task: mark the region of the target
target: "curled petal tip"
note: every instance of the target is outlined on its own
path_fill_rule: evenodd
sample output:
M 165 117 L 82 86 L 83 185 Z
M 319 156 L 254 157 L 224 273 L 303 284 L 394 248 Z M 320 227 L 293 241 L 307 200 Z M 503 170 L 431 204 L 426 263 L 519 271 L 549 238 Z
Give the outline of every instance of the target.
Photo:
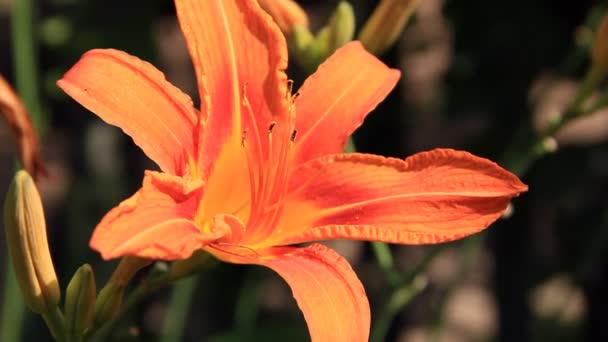
M 24 168 L 34 177 L 42 175 L 47 177 L 48 173 L 40 154 L 39 143 L 29 115 L 24 105 L 14 90 L 4 78 L 0 74 L 0 113 L 4 118 L 8 124 L 17 143 L 19 157 Z

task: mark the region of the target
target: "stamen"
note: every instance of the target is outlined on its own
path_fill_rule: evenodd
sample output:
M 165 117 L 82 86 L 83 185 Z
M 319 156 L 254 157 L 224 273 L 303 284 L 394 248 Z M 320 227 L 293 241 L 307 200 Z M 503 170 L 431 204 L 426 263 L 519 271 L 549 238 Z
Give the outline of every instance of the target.
M 258 207 L 261 199 L 261 189 L 263 189 L 263 183 L 264 169 L 261 162 L 254 160 L 251 151 L 245 151 L 247 160 L 250 180 L 250 201 L 251 203 L 250 218 L 255 216 L 257 214 L 253 210 Z M 254 138 L 254 152 L 259 158 L 263 158 L 262 147 L 259 131 L 256 119 L 254 116 L 252 107 L 246 96 L 243 96 L 243 105 L 250 121 L 253 130 Z
M 268 134 L 271 135 L 273 130 L 277 123 L 276 121 L 272 121 L 269 126 L 268 130 Z
M 259 257 L 259 253 L 253 249 L 246 246 L 231 244 L 223 242 L 219 242 L 217 243 L 211 244 L 207 246 L 207 247 L 218 250 L 220 252 L 239 257 L 244 257 L 242 256 L 244 255 L 231 252 L 228 251 L 218 247 L 219 245 L 234 247 L 244 249 L 250 252 L 257 257 Z
M 289 98 L 291 93 L 292 93 L 293 89 L 294 81 L 290 79 L 288 80 L 287 81 L 287 92 L 286 97 Z
M 290 139 L 291 143 L 295 143 L 295 141 L 297 134 L 297 130 L 294 129 L 291 134 Z
M 247 130 L 243 130 L 241 138 L 241 146 L 244 147 L 245 147 L 246 140 Z

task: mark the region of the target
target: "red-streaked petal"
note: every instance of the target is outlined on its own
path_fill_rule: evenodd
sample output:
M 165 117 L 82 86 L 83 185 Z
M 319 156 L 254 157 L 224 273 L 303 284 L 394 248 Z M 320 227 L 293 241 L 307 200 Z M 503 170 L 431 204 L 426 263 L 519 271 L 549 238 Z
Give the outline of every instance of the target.
M 263 11 L 255 0 L 219 1 L 177 0 L 176 5 L 178 17 L 193 61 L 198 81 L 203 113 L 207 115 L 206 130 L 214 133 L 206 136 L 200 155 L 204 175 L 208 175 L 214 162 L 230 138 L 233 144 L 239 144 L 243 131 L 247 131 L 250 138 L 255 132 L 246 110 L 242 106 L 244 93 L 251 104 L 259 131 L 265 133 L 271 121 L 282 119 L 287 116 L 286 95 L 286 76 L 284 71 L 287 66 L 287 52 L 284 37 L 269 15 Z
M 503 213 L 512 198 L 528 189 L 517 177 L 491 161 L 464 152 L 445 149 L 439 149 L 428 152 L 419 153 L 404 160 L 363 154 L 347 154 L 327 156 L 310 161 L 293 173 L 290 191 L 295 191 L 287 201 L 280 224 L 275 232 L 263 245 L 289 244 L 307 241 L 339 238 L 371 240 L 410 244 L 437 243 L 457 239 L 477 232 L 487 227 Z
M 35 178 L 41 174 L 46 176 L 47 172 L 40 155 L 40 151 L 37 137 L 29 115 L 25 107 L 16 93 L 6 80 L 0 74 L 0 116 L 4 117 L 18 145 L 18 155 L 25 170 Z
M 204 236 L 193 221 L 203 189 L 201 182 L 191 183 L 179 177 L 161 173 L 147 171 L 144 179 L 142 188 L 134 195 L 121 203 L 107 214 L 96 228 L 90 242 L 90 246 L 101 253 L 104 259 L 109 259 L 129 255 L 153 259 L 173 260 L 188 258 L 196 249 L 221 236 Z
M 163 74 L 150 64 L 121 51 L 109 49 L 105 50 L 92 50 L 86 53 L 57 83 L 67 94 L 108 123 L 119 127 L 126 133 L 131 136 L 136 144 L 141 147 L 145 154 L 156 162 L 163 171 L 178 175 L 182 175 L 189 154 L 194 152 L 193 135 L 198 113 L 194 108 L 189 97 L 166 81 Z
M 308 326 L 312 341 L 351 341 L 355 342 L 368 341 L 370 325 L 370 312 L 369 305 L 364 288 L 346 260 L 334 251 L 320 244 L 313 244 L 304 248 L 280 247 L 257 251 L 248 250 L 242 247 L 238 247 L 219 244 L 208 251 L 225 261 L 236 263 L 255 264 L 267 267 L 278 273 L 289 285 L 300 309 L 303 313 Z
M 400 72 L 394 69 L 390 69 L 380 61 L 364 49 L 360 42 L 351 42 L 338 50 L 322 64 L 316 72 L 306 80 L 298 92 L 300 96 L 295 100 L 296 110 L 296 128 L 298 132 L 295 163 L 298 164 L 320 156 L 332 153 L 341 153 L 344 149 L 347 139 L 357 127 L 361 125 L 366 115 L 380 103 L 394 87 L 400 77 Z

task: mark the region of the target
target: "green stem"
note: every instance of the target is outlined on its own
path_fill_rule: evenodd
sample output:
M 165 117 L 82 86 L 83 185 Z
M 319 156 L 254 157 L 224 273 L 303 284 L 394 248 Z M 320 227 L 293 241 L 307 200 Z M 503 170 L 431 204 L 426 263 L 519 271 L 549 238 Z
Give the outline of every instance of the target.
M 37 53 L 34 36 L 34 11 L 35 7 L 34 0 L 20 0 L 12 2 L 11 24 L 13 59 L 15 66 L 15 77 L 16 89 L 29 112 L 34 126 L 41 135 L 47 125 L 46 124 L 42 109 L 39 91 Z
M 110 338 L 118 322 L 122 321 L 125 316 L 138 304 L 140 303 L 143 298 L 150 293 L 167 285 L 167 277 L 163 277 L 155 280 L 154 282 L 149 281 L 145 281 L 139 284 L 130 294 L 125 302 L 123 303 L 119 314 L 114 318 L 90 335 L 90 339 L 85 336 L 86 340 L 94 342 L 102 342 L 111 340 Z
M 162 336 L 160 340 L 162 342 L 181 341 L 183 334 L 183 329 L 187 319 L 188 311 L 190 307 L 192 297 L 195 291 L 198 280 L 198 276 L 194 276 L 180 280 L 177 282 L 173 289 L 165 320 L 164 322 Z
M 64 317 L 62 312 L 59 307 L 54 307 L 47 313 L 43 314 L 43 318 L 52 335 L 56 341 L 65 341 L 66 337 L 65 334 L 64 321 Z
M 391 324 L 397 314 L 414 298 L 426 287 L 427 281 L 425 277 L 418 275 L 412 281 L 394 289 L 385 305 L 377 317 L 374 323 L 370 338 L 370 342 L 378 342 L 385 341 L 385 339 Z
M 25 306 L 10 258 L 7 256 L 6 270 L 7 270 L 5 277 L 4 298 L 2 306 L 2 321 L 0 325 L 0 341 L 22 341 L 21 337 L 25 308 Z
M 388 245 L 388 244 L 381 242 L 371 242 L 372 249 L 376 258 L 377 263 L 386 275 L 388 282 L 392 287 L 396 286 L 399 280 L 399 272 L 394 269 L 394 264 L 392 254 Z
M 562 121 L 567 120 L 574 116 L 577 116 L 583 109 L 585 102 L 593 93 L 604 78 L 606 74 L 606 72 L 597 66 L 592 64 L 585 77 L 580 88 L 579 89 L 575 98 L 569 107 L 569 109 L 566 113 L 562 119 Z M 553 132 L 549 132 L 549 134 L 553 134 L 556 132 L 554 130 Z
M 372 242 L 372 246 L 375 253 L 377 261 L 385 272 L 392 291 L 383 305 L 374 321 L 371 333 L 370 341 L 375 342 L 384 341 L 392 322 L 397 314 L 417 295 L 426 287 L 426 279 L 420 275 L 435 257 L 447 248 L 448 244 L 436 245 L 425 255 L 411 271 L 404 275 L 400 275 L 398 271 L 394 268 L 392 256 L 386 243 Z

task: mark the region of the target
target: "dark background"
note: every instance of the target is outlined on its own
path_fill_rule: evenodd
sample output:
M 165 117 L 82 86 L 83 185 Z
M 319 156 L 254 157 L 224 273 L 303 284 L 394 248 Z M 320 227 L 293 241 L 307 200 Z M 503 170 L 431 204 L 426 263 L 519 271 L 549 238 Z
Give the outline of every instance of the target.
M 587 145 L 567 144 L 532 164 L 521 177 L 531 190 L 514 201 L 514 215 L 498 222 L 482 235 L 484 249 L 467 260 L 467 241 L 450 243 L 422 273 L 429 285 L 393 320 L 387 341 L 589 341 L 608 340 L 608 331 L 604 327 L 608 282 L 608 204 L 608 138 Z M 531 101 L 533 85 L 543 78 L 580 80 L 588 65 L 583 26 L 608 7 L 605 1 L 551 1 L 421 0 L 423 6 L 400 40 L 382 59 L 391 66 L 403 69 L 402 82 L 354 136 L 358 150 L 399 157 L 437 147 L 464 149 L 499 162 L 508 162 L 504 152 L 530 130 L 538 109 Z M 102 215 L 140 186 L 144 169 L 156 168 L 121 130 L 107 125 L 62 93 L 53 83 L 90 48 L 118 48 L 155 64 L 174 83 L 197 99 L 190 61 L 182 45 L 171 0 L 88 0 L 37 0 L 36 26 L 40 87 L 47 122 L 42 146 L 52 176 L 40 185 L 45 203 L 51 249 L 61 285 L 64 289 L 72 274 L 84 261 L 93 264 L 100 288 L 116 264 L 102 262 L 98 254 L 88 248 L 88 238 Z M 184 341 L 282 340 L 307 341 L 306 325 L 287 288 L 275 274 L 259 268 L 223 264 L 200 276 L 186 326 Z M 374 319 L 386 298 L 387 286 L 368 243 L 340 242 L 331 244 L 350 260 L 369 294 Z M 117 334 L 124 340 L 154 340 L 160 332 L 170 290 L 160 291 L 138 306 Z M 9 1 L 0 0 L 0 73 L 13 82 Z M 0 123 L 0 194 L 4 194 L 14 171 L 15 147 L 5 123 Z M 413 267 L 434 247 L 424 246 L 391 246 L 398 268 L 405 272 Z M 300 1 L 310 15 L 313 28 L 319 28 L 326 21 L 337 1 Z M 41 341 L 50 339 L 41 319 L 28 312 L 23 341 Z M 360 27 L 377 1 L 352 1 Z M 306 75 L 293 61 L 287 74 L 300 85 Z M 0 235 L 0 280 L 4 279 L 6 260 L 4 235 Z

